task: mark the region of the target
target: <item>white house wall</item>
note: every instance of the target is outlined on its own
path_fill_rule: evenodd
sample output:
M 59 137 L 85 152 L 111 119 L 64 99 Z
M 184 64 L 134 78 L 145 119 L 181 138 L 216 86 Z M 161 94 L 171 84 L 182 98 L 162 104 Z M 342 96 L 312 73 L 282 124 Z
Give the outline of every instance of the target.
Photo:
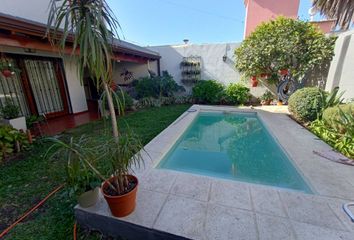
M 205 80 L 209 80 L 211 79 L 216 80 L 222 83 L 226 86 L 232 83 L 240 82 L 241 78 L 240 73 L 235 68 L 234 51 L 241 43 L 223 43 L 221 44 L 203 44 L 199 45 L 193 44 L 158 46 L 148 47 L 152 50 L 158 52 L 161 56 L 161 71 L 167 70 L 174 78 L 178 84 L 183 85 L 187 88 L 188 92 L 191 90 L 191 85 L 184 85 L 181 81 L 182 76 L 180 67 L 183 57 L 197 56 L 201 57 L 201 79 Z M 251 88 L 251 94 L 257 97 L 264 93 L 264 87 L 257 87 L 255 88 Z M 222 59 L 224 55 L 228 56 L 225 62 Z M 247 80 L 247 85 L 249 85 Z
M 348 100 L 353 99 L 354 97 L 354 30 L 346 32 L 339 35 L 335 45 L 335 55 L 331 63 L 327 80 L 326 86 L 326 90 L 329 91 L 338 86 L 341 91 L 345 91 L 343 97 Z
M 63 60 L 63 63 L 65 71 L 67 83 L 67 86 L 72 109 L 72 112 L 75 113 L 83 112 L 88 110 L 84 88 L 79 79 L 77 65 L 74 58 L 69 56 L 65 56 Z

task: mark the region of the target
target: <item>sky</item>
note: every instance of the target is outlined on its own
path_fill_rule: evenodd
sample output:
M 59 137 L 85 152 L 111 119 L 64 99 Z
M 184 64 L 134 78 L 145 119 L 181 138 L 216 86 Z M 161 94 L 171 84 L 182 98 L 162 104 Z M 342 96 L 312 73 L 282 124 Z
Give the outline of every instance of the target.
M 115 14 L 121 26 L 120 39 L 144 46 L 179 44 L 183 43 L 183 39 L 189 39 L 191 43 L 199 44 L 204 43 L 240 42 L 243 38 L 245 13 L 244 0 L 144 0 L 106 0 Z M 311 0 L 300 0 L 299 18 L 303 20 L 309 19 L 308 11 L 311 6 Z

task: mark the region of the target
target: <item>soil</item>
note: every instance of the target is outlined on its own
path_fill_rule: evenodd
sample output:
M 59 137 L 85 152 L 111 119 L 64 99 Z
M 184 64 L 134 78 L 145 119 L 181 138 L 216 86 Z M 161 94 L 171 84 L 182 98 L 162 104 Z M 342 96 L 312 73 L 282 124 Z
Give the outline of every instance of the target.
M 134 189 L 136 187 L 137 183 L 134 178 L 129 178 L 128 181 L 128 185 L 123 193 L 119 194 L 117 194 L 117 192 L 113 190 L 108 186 L 104 189 L 103 190 L 105 194 L 112 196 L 120 196 L 128 193 Z M 116 185 L 114 184 L 113 184 L 114 186 Z

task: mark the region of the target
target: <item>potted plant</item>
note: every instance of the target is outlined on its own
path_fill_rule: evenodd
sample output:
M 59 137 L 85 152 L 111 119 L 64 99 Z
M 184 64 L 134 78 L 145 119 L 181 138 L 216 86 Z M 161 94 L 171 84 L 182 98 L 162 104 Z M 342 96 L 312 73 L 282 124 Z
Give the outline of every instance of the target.
M 288 69 L 282 69 L 279 71 L 280 75 L 283 75 L 281 76 L 286 75 L 289 73 Z
M 118 142 L 111 139 L 106 140 L 104 145 L 102 146 L 104 159 L 110 163 L 110 169 L 112 173 L 112 176 L 104 182 L 101 188 L 102 189 L 102 193 L 108 204 L 113 215 L 117 217 L 123 217 L 128 215 L 134 211 L 136 202 L 136 195 L 138 187 L 138 179 L 131 174 L 133 166 L 139 167 L 142 162 L 142 158 L 139 152 L 143 147 L 143 146 L 138 137 L 131 132 L 120 135 Z
M 10 98 L 6 98 L 4 107 L 1 110 L 1 114 L 4 120 L 2 121 L 6 124 L 10 125 L 14 128 L 18 130 L 21 130 L 26 131 L 27 129 L 26 124 L 26 120 L 24 116 L 20 116 L 20 108 L 16 105 L 13 102 Z
M 273 94 L 268 90 L 266 90 L 264 94 L 260 97 L 261 101 L 261 104 L 264 105 L 270 105 L 270 104 L 274 98 Z
M 95 205 L 99 197 L 99 188 L 101 181 L 105 179 L 103 175 L 97 170 L 97 162 L 101 160 L 102 153 L 100 150 L 100 142 L 95 138 L 84 136 L 79 137 L 81 138 L 75 139 L 71 137 L 68 142 L 55 138 L 47 138 L 46 140 L 53 143 L 53 144 L 47 151 L 44 157 L 49 159 L 56 158 L 63 158 L 67 161 L 66 168 L 66 183 L 68 187 L 68 192 L 69 196 L 75 195 L 80 206 L 86 208 Z
M 258 85 L 258 81 L 256 76 L 252 76 L 251 79 L 251 86 L 253 87 L 257 87 Z
M 20 71 L 20 70 L 12 65 L 12 64 L 5 61 L 1 61 L 0 64 L 0 72 L 1 72 L 3 76 L 7 78 L 10 77 L 15 74 L 15 73 Z

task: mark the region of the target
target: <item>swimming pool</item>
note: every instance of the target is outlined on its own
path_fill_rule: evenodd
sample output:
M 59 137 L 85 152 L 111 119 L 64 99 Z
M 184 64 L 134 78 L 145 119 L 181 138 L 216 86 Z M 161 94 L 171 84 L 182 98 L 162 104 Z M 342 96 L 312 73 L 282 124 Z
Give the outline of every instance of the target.
M 290 160 L 281 147 L 270 134 L 258 117 L 256 113 L 239 112 L 235 113 L 213 112 L 200 112 L 195 119 L 157 166 L 157 168 L 161 168 L 193 173 L 229 179 L 261 184 L 290 189 L 311 193 L 310 188 Z

